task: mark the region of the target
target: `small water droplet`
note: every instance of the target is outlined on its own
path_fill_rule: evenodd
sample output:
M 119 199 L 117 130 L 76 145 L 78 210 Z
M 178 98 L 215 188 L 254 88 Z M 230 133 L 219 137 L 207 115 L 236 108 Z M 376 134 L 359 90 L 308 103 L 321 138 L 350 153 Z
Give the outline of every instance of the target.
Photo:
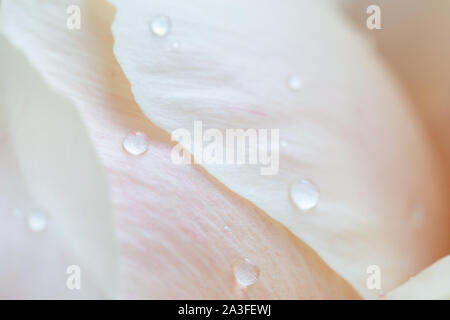
M 255 265 L 248 259 L 242 259 L 236 262 L 234 266 L 234 275 L 236 280 L 239 285 L 243 287 L 247 287 L 252 285 L 258 280 L 260 272 L 259 268 Z
M 288 144 L 286 140 L 282 139 L 281 141 L 281 145 L 283 148 L 287 147 Z
M 152 20 L 151 25 L 151 30 L 156 36 L 163 37 L 167 36 L 170 33 L 171 29 L 171 23 L 170 18 L 164 15 L 158 15 Z
M 178 41 L 174 41 L 173 43 L 172 41 L 172 47 L 174 50 L 178 50 L 180 47 L 180 43 Z
M 385 292 L 382 290 L 380 290 L 379 293 L 379 297 L 382 298 L 385 296 Z
M 147 137 L 142 133 L 138 132 L 132 132 L 127 135 L 123 141 L 123 148 L 129 153 L 133 155 L 141 155 L 145 153 L 148 149 L 149 142 Z
M 40 211 L 32 211 L 29 213 L 28 220 L 28 225 L 31 231 L 36 232 L 40 232 L 44 231 L 47 227 L 48 223 L 48 219 L 47 215 Z
M 290 89 L 295 91 L 300 89 L 302 85 L 302 81 L 301 77 L 297 74 L 292 74 L 294 75 L 289 76 L 288 81 L 288 85 Z
M 23 211 L 18 208 L 14 208 L 12 211 L 12 215 L 17 218 L 19 218 L 23 217 Z
M 300 210 L 304 211 L 309 210 L 315 207 L 318 203 L 320 195 L 320 192 L 318 188 L 315 184 L 308 180 L 305 179 L 291 185 L 290 194 L 291 198 L 294 203 Z

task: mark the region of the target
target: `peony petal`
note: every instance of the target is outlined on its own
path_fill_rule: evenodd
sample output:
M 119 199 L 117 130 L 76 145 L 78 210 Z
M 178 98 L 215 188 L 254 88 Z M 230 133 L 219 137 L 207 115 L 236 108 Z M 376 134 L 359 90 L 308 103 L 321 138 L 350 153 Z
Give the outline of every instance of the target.
M 115 240 L 111 216 L 111 205 L 105 178 L 74 103 L 58 94 L 48 86 L 22 53 L 12 46 L 8 38 L 0 34 L 0 123 L 0 210 L 2 214 L 2 225 L 0 253 L 2 263 L 0 275 L 2 286 L 0 294 L 3 298 L 51 298 L 110 297 L 114 296 L 117 266 Z M 66 285 L 69 275 L 65 272 L 71 264 L 80 267 L 81 291 L 70 291 Z M 28 230 L 26 226 L 33 212 L 38 212 L 49 224 L 41 233 Z
M 328 267 L 313 251 L 246 200 L 236 196 L 200 168 L 192 166 L 177 166 L 171 162 L 170 153 L 173 145 L 168 134 L 150 123 L 136 105 L 127 81 L 112 52 L 113 40 L 110 29 L 115 9 L 104 1 L 48 1 L 43 5 L 25 0 L 4 1 L 8 6 L 8 17 L 5 24 L 8 34 L 29 57 L 51 86 L 75 101 L 89 131 L 90 136 L 106 170 L 112 190 L 113 209 L 117 216 L 118 235 L 121 243 L 121 297 L 148 298 L 316 298 L 359 298 L 354 290 Z M 246 291 L 236 285 L 232 272 L 233 263 L 241 257 L 250 258 L 261 270 L 260 280 Z M 149 137 L 150 147 L 146 154 L 138 157 L 132 156 L 123 151 L 121 144 L 124 137 L 132 130 L 141 131 Z M 68 31 L 65 26 L 65 9 L 72 4 L 80 6 L 82 17 L 81 30 Z
M 450 256 L 441 259 L 417 275 L 411 278 L 405 283 L 386 295 L 386 299 L 397 300 L 450 300 Z
M 170 133 L 179 128 L 192 129 L 195 120 L 202 120 L 205 127 L 218 129 L 249 128 L 279 129 L 288 146 L 281 150 L 279 174 L 262 177 L 260 167 L 248 165 L 201 165 L 228 188 L 252 202 L 312 247 L 331 267 L 348 280 L 365 296 L 375 296 L 366 287 L 367 267 L 375 263 L 383 269 L 383 285 L 385 290 L 391 289 L 419 270 L 447 252 L 447 216 L 442 199 L 442 183 L 437 162 L 426 136 L 397 85 L 367 42 L 328 5 L 317 1 L 287 1 L 282 3 L 270 1 L 247 1 L 238 5 L 225 1 L 137 1 L 129 2 L 110 0 L 117 8 L 116 19 L 112 27 L 115 40 L 114 52 L 131 85 L 136 101 L 151 121 Z M 310 179 L 320 187 L 320 203 L 312 212 L 305 214 L 298 211 L 289 200 L 289 185 L 305 178 Z M 169 17 L 173 26 L 167 37 L 154 36 L 150 29 L 151 20 L 161 14 Z M 303 87 L 294 93 L 286 84 L 287 77 L 298 72 L 303 80 Z M 418 227 L 414 221 L 415 208 L 424 206 L 425 221 Z M 183 144 L 188 150 L 193 151 L 192 145 Z M 173 49 L 174 41 L 179 48 Z

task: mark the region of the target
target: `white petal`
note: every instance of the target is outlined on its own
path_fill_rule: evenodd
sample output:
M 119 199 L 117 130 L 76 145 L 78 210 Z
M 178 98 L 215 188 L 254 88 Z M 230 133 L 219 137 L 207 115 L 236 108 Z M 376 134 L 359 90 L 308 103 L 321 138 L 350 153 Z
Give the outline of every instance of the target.
M 88 138 L 86 130 L 73 102 L 62 96 L 50 88 L 22 52 L 13 47 L 8 38 L 0 34 L 0 112 L 1 120 L 0 131 L 2 142 L 0 152 L 0 209 L 2 213 L 1 250 L 2 270 L 0 274 L 3 292 L 9 298 L 54 298 L 113 297 L 117 278 L 116 246 L 111 213 L 111 206 L 105 176 Z M 37 210 L 48 216 L 48 226 L 39 234 L 27 229 L 26 220 L 31 212 Z M 66 281 L 69 276 L 66 272 L 69 265 L 78 265 L 81 269 L 81 291 L 71 291 L 66 286 Z M 16 217 L 11 214 L 16 209 L 23 211 L 25 217 Z
M 414 300 L 426 300 L 430 299 L 435 300 L 450 300 L 450 256 L 446 256 L 435 263 L 415 276 L 411 278 L 405 283 L 386 295 L 386 299 L 401 300 L 409 299 Z

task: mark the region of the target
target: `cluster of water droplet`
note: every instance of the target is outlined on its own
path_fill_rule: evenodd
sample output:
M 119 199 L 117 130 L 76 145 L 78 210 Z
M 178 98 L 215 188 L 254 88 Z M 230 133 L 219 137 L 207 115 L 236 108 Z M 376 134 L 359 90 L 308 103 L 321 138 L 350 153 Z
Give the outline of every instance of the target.
M 318 205 L 320 197 L 320 191 L 316 184 L 306 179 L 302 179 L 291 184 L 289 192 L 290 198 L 293 203 L 300 211 L 304 212 L 312 210 Z M 233 267 L 235 280 L 240 286 L 245 288 L 252 285 L 258 280 L 260 272 L 259 267 L 255 265 L 247 258 L 238 260 Z M 145 153 L 148 149 L 149 142 L 147 137 L 143 134 L 139 132 L 132 132 L 126 136 L 123 142 L 123 147 L 129 154 L 137 156 Z M 150 30 L 156 37 L 163 38 L 168 36 L 172 29 L 172 23 L 169 17 L 165 15 L 158 15 L 152 19 L 150 26 Z M 293 91 L 297 91 L 303 87 L 303 81 L 299 74 L 294 73 L 288 76 L 287 81 L 287 87 Z M 39 216 L 35 216 L 29 223 L 35 229 L 44 229 L 46 225 Z M 413 218 L 415 224 L 422 224 L 423 214 L 415 212 Z M 179 41 L 173 41 L 171 44 L 172 49 L 177 50 L 181 47 Z M 281 142 L 281 147 L 285 148 L 289 146 L 287 142 L 284 138 Z M 229 232 L 229 228 L 225 226 L 225 230 Z M 379 296 L 383 296 L 382 291 Z
M 319 190 L 315 184 L 307 180 L 303 180 L 292 185 L 290 192 L 292 201 L 300 210 L 305 211 L 312 209 L 317 205 L 319 198 Z M 255 283 L 259 276 L 259 268 L 253 264 L 247 259 L 243 259 L 234 264 L 234 275 L 237 282 L 241 287 L 247 287 Z M 146 152 L 148 148 L 148 140 L 144 134 L 133 132 L 126 137 L 123 142 L 123 146 L 126 151 L 133 155 L 140 155 Z M 152 19 L 150 26 L 151 32 L 156 36 L 162 38 L 168 36 L 172 29 L 172 23 L 169 17 L 165 15 L 158 15 Z M 287 85 L 291 90 L 296 91 L 302 87 L 302 78 L 297 74 L 293 74 L 288 77 Z M 172 43 L 172 49 L 179 49 L 180 44 L 177 40 Z M 281 146 L 287 148 L 287 142 L 283 140 Z
M 159 16 L 154 17 L 150 23 L 150 29 L 153 34 L 158 37 L 163 38 L 169 35 L 171 31 L 172 27 L 172 23 L 169 17 L 165 15 L 157 15 Z M 179 41 L 173 41 L 171 44 L 172 49 L 177 50 L 181 47 Z

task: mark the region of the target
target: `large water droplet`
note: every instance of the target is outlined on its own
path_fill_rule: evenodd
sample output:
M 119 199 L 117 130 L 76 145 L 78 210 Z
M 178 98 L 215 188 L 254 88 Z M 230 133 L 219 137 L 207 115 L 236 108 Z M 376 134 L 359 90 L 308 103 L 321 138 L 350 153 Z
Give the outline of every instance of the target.
M 308 180 L 305 179 L 291 185 L 290 194 L 291 198 L 294 203 L 299 209 L 304 211 L 309 210 L 315 207 L 318 203 L 320 195 L 319 188 L 315 184 Z
M 149 142 L 147 137 L 142 133 L 138 132 L 132 132 L 127 135 L 123 141 L 123 148 L 129 153 L 133 155 L 141 155 L 145 153 L 148 149 Z
M 239 285 L 243 287 L 247 287 L 252 285 L 258 280 L 260 272 L 259 268 L 255 265 L 248 259 L 242 259 L 238 261 L 234 264 L 234 275 L 236 280 Z
M 297 74 L 292 74 L 294 75 L 290 75 L 288 79 L 288 85 L 290 89 L 295 91 L 300 89 L 302 85 L 302 81 L 301 77 Z
M 170 18 L 164 15 L 159 15 L 154 18 L 151 23 L 151 31 L 156 35 L 160 37 L 164 37 L 170 33 L 171 29 L 171 23 Z
M 40 211 L 31 211 L 28 216 L 28 227 L 34 232 L 40 232 L 44 231 L 47 227 L 48 223 L 48 218 L 46 214 Z

